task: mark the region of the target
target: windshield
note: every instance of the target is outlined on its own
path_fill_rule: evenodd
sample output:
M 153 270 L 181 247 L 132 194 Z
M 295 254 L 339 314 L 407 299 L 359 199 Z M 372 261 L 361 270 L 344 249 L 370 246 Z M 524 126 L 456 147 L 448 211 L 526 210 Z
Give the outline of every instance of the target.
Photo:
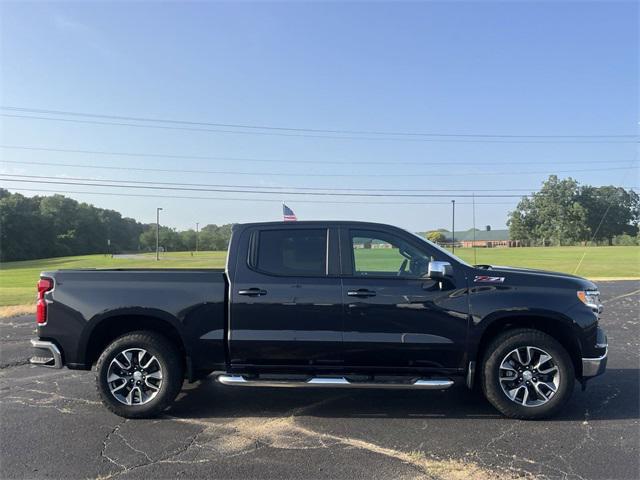
M 450 251 L 426 239 L 422 236 L 416 233 L 410 232 L 414 237 L 416 237 L 423 242 L 434 248 L 440 252 L 447 257 L 451 258 L 460 263 L 466 266 L 471 267 L 471 265 L 466 262 L 450 252 Z

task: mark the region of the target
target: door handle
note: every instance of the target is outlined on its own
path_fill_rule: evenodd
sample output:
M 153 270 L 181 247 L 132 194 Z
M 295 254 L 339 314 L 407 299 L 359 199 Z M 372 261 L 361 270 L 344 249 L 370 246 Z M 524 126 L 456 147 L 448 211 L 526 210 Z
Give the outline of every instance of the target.
M 376 296 L 376 292 L 371 290 L 365 289 L 359 289 L 357 290 L 353 290 L 347 291 L 347 295 L 349 296 L 356 297 L 371 297 Z
M 250 296 L 259 296 L 266 295 L 267 291 L 262 289 L 256 288 L 251 288 L 247 289 L 239 290 L 238 293 L 239 295 Z

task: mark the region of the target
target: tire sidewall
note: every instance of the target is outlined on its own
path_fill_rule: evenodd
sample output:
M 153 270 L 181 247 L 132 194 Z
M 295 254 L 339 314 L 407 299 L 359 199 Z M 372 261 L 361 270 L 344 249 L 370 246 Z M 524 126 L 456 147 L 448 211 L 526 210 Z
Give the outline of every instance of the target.
M 106 348 L 98 360 L 96 367 L 96 385 L 102 401 L 110 410 L 119 415 L 129 418 L 135 418 L 155 416 L 167 407 L 173 400 L 179 391 L 182 381 L 182 370 L 177 367 L 178 363 L 177 353 L 173 347 L 160 336 L 146 334 L 128 334 L 117 339 Z M 142 405 L 127 405 L 120 402 L 111 393 L 107 380 L 108 370 L 112 360 L 121 352 L 131 348 L 141 348 L 155 356 L 161 368 L 163 377 L 160 389 L 155 397 L 150 401 Z
M 518 333 L 497 340 L 485 357 L 483 372 L 483 389 L 486 397 L 496 408 L 509 417 L 528 419 L 546 418 L 554 414 L 563 407 L 572 394 L 575 382 L 575 377 L 573 364 L 569 355 L 559 342 L 544 333 L 533 330 L 523 330 Z M 500 384 L 499 377 L 499 368 L 505 356 L 515 348 L 530 346 L 542 349 L 551 355 L 559 370 L 560 380 L 558 389 L 551 399 L 543 405 L 532 407 L 528 407 L 518 404 L 507 397 Z

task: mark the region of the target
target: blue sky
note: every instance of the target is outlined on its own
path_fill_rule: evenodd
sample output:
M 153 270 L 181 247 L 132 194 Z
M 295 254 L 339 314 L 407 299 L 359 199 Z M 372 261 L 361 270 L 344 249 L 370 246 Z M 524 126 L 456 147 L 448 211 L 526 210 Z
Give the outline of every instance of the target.
M 1 104 L 7 106 L 234 124 L 267 125 L 298 128 L 511 135 L 631 135 L 638 134 L 638 4 L 634 2 L 534 2 L 294 3 L 2 2 L 2 49 Z M 375 138 L 343 139 L 221 133 L 58 122 L 2 116 L 1 145 L 215 157 L 227 159 L 183 159 L 106 156 L 0 148 L 2 173 L 147 181 L 269 186 L 394 189 L 537 189 L 548 173 L 565 172 L 584 183 L 638 186 L 638 151 L 636 143 L 570 143 L 440 142 Z M 450 198 L 333 198 L 363 203 L 331 204 L 322 198 L 275 194 L 266 195 L 200 193 L 194 195 L 226 198 L 213 200 L 175 199 L 168 195 L 195 196 L 191 193 L 25 184 L 20 188 L 153 194 L 161 198 L 76 193 L 69 196 L 148 222 L 155 221 L 155 206 L 163 206 L 162 222 L 174 227 L 281 219 L 280 201 L 285 200 L 301 219 L 355 219 L 388 222 L 418 231 L 450 225 Z M 503 227 L 508 213 L 518 199 L 477 199 L 476 224 Z M 30 161 L 144 168 L 231 171 L 235 174 L 169 173 L 10 164 L 5 161 Z M 473 212 L 468 199 L 458 198 L 457 226 L 470 228 Z M 292 163 L 246 162 L 227 158 L 281 159 Z M 16 191 L 19 184 L 2 181 L 2 185 Z

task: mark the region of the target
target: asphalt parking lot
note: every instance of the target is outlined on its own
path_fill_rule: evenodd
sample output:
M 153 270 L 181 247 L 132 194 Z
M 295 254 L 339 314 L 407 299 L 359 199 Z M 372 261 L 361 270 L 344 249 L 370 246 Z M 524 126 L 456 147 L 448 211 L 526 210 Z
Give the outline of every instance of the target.
M 185 386 L 174 407 L 158 420 L 125 420 L 108 412 L 98 401 L 91 372 L 44 369 L 28 365 L 28 340 L 33 334 L 33 315 L 0 320 L 0 478 L 383 478 L 518 478 L 522 477 L 580 479 L 593 478 L 640 479 L 640 281 L 599 282 L 605 305 L 602 323 L 609 336 L 610 354 L 607 374 L 592 381 L 584 394 L 577 388 L 564 414 L 551 420 L 535 422 L 509 420 L 500 416 L 479 396 L 460 386 L 441 392 L 275 389 L 233 389 L 207 381 Z

